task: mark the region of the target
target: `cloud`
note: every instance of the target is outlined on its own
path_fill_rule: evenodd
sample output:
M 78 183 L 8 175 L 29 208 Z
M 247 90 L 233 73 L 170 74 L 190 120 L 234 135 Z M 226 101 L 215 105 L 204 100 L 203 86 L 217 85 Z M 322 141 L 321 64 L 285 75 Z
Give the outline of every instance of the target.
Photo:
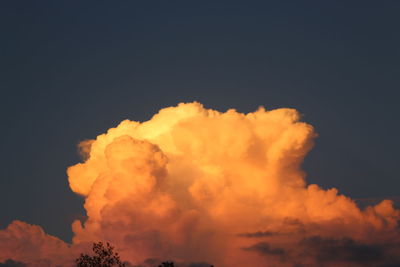
M 266 237 L 270 236 L 279 235 L 279 233 L 268 231 L 256 231 L 258 232 L 250 233 L 242 233 L 238 234 L 238 236 L 243 237 L 255 238 Z
M 386 243 L 381 244 L 377 242 L 371 243 L 367 243 L 356 241 L 350 238 L 346 237 L 338 239 L 332 238 L 327 238 L 319 236 L 310 236 L 301 239 L 293 245 L 287 246 L 287 248 L 276 247 L 266 242 L 259 242 L 249 247 L 243 248 L 244 251 L 255 252 L 270 259 L 272 256 L 276 256 L 280 262 L 280 266 L 292 265 L 297 266 L 386 266 L 399 266 L 400 262 L 400 256 L 397 254 L 400 247 L 400 242 Z
M 269 244 L 266 242 L 261 242 L 259 243 L 258 243 L 246 248 L 243 248 L 243 250 L 248 251 L 254 251 L 260 253 L 264 255 L 279 256 L 283 262 L 285 260 L 287 253 L 283 248 L 274 248 Z
M 46 234 L 39 226 L 32 225 L 19 221 L 14 221 L 5 229 L 0 231 L 0 262 L 11 262 L 17 264 L 16 262 L 26 263 L 30 266 L 50 266 L 54 263 L 61 264 L 65 264 L 71 256 L 68 246 L 62 240 Z
M 315 254 L 314 258 L 321 264 L 328 262 L 343 262 L 358 263 L 363 265 L 370 264 L 375 264 L 383 260 L 385 256 L 384 247 L 385 246 L 372 244 L 364 244 L 349 238 L 335 239 L 329 239 L 317 236 L 309 237 L 302 240 L 299 245 L 304 249 L 305 253 Z
M 195 102 L 162 109 L 147 122 L 123 121 L 117 126 L 91 140 L 85 141 L 78 147 L 84 161 L 72 166 L 67 170 L 70 189 L 85 198 L 86 220 L 76 220 L 72 226 L 74 234 L 72 245 L 68 245 L 57 239 L 49 236 L 36 226 L 23 226 L 25 234 L 12 237 L 15 225 L 11 225 L 0 233 L 0 243 L 2 247 L 14 246 L 17 251 L 7 250 L 0 252 L 0 260 L 12 259 L 30 264 L 42 259 L 54 262 L 72 260 L 78 251 L 87 250 L 93 241 L 110 241 L 123 258 L 133 265 L 146 265 L 146 259 L 173 260 L 180 263 L 197 262 L 210 262 L 217 266 L 228 267 L 247 266 L 292 265 L 319 266 L 319 262 L 341 262 L 344 266 L 360 262 L 362 254 L 369 249 L 379 263 L 390 264 L 396 260 L 389 257 L 400 251 L 395 240 L 400 239 L 398 221 L 400 216 L 390 200 L 385 200 L 361 210 L 352 199 L 339 194 L 337 189 L 322 190 L 319 186 L 307 184 L 300 164 L 313 145 L 316 134 L 312 126 L 301 121 L 298 111 L 286 108 L 267 111 L 263 107 L 247 115 L 233 110 L 222 112 L 204 108 L 200 103 Z M 24 244 L 26 240 L 42 240 L 26 247 L 27 255 L 21 252 L 18 244 Z M 307 251 L 298 248 L 309 246 Z

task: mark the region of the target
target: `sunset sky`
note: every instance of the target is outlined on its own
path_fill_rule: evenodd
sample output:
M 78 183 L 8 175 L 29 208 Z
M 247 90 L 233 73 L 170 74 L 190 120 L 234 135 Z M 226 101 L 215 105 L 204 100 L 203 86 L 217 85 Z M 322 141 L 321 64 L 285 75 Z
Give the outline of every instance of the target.
M 246 253 L 267 251 L 272 260 L 287 264 L 285 251 L 302 263 L 307 262 L 298 251 L 278 250 L 283 239 L 290 246 L 299 242 L 307 247 L 320 246 L 321 232 L 330 231 L 329 240 L 338 232 L 349 233 L 350 243 L 385 246 L 382 259 L 390 264 L 400 262 L 390 256 L 400 245 L 384 239 L 398 211 L 391 208 L 387 201 L 364 212 L 352 206 L 353 201 L 362 209 L 388 198 L 396 208 L 400 207 L 399 170 L 400 131 L 398 101 L 400 94 L 400 2 L 396 1 L 285 1 L 80 1 L 1 1 L 0 6 L 0 90 L 1 128 L 0 229 L 4 229 L 15 220 L 42 227 L 45 232 L 68 243 L 84 242 L 99 238 L 98 225 L 114 218 L 120 222 L 127 220 L 114 214 L 131 214 L 154 221 L 154 228 L 165 227 L 161 231 L 168 238 L 177 238 L 156 256 L 175 255 L 191 261 L 190 254 L 198 261 L 227 263 L 217 255 L 194 255 L 195 246 L 185 251 L 175 244 L 186 244 L 186 223 L 199 215 L 198 234 L 202 235 L 212 229 L 217 233 L 215 237 L 197 242 L 213 247 L 220 255 L 233 251 L 222 236 L 234 233 L 250 240 L 256 233 L 263 238 L 274 231 L 270 247 L 261 242 L 254 245 L 233 241 Z M 301 201 L 307 202 L 305 210 L 312 211 L 306 219 L 299 215 L 287 225 L 300 224 L 311 234 L 304 237 L 280 225 L 288 213 L 293 214 Z M 123 195 L 137 194 L 138 189 L 143 198 L 151 202 L 140 211 L 134 209 L 124 210 L 115 203 L 131 203 Z M 181 221 L 156 220 L 149 212 L 154 206 L 164 207 L 155 214 L 180 214 Z M 120 185 L 137 183 L 136 190 L 119 192 L 113 185 L 99 185 L 103 176 Z M 350 228 L 369 229 L 370 225 L 383 240 L 363 239 L 363 232 L 356 234 Z M 124 154 L 137 158 L 137 168 L 126 170 Z M 79 155 L 78 143 L 82 151 L 91 147 L 84 142 L 106 133 L 95 141 L 89 154 Z M 260 213 L 271 212 L 270 229 L 257 223 L 265 219 Z M 327 217 L 344 219 L 348 227 L 324 222 Z M 254 204 L 233 211 L 243 198 Z M 316 204 L 330 198 L 332 211 Z M 262 181 L 248 182 L 249 177 L 269 177 L 267 182 Z M 340 236 L 338 252 L 350 244 Z M 110 216 L 96 217 L 108 204 Z M 138 258 L 152 257 L 152 250 L 144 250 Z M 237 222 L 227 226 L 224 218 L 237 217 Z M 336 191 L 325 191 L 334 187 L 347 198 L 336 198 Z M 375 221 L 379 217 L 389 225 L 388 230 Z M 286 200 L 276 197 L 275 192 L 291 195 Z M 202 195 L 204 190 L 210 192 L 212 201 Z M 261 199 L 247 199 L 257 191 Z M 97 196 L 104 193 L 108 197 L 103 203 Z M 398 226 L 393 228 L 393 236 L 400 236 Z M 356 213 L 358 217 L 347 221 L 346 216 Z M 162 193 L 148 193 L 159 186 Z M 296 188 L 285 192 L 286 183 Z M 114 235 L 112 231 L 102 228 L 102 233 Z M 77 221 L 89 223 L 82 229 Z M 247 259 L 238 257 L 236 261 L 248 263 Z M 183 196 L 181 192 L 190 192 L 191 197 Z M 146 121 L 137 129 L 132 126 Z M 106 130 L 119 126 L 113 133 Z M 114 241 L 127 240 L 126 235 Z M 182 117 L 185 123 L 174 121 Z M 97 187 L 91 185 L 98 178 Z

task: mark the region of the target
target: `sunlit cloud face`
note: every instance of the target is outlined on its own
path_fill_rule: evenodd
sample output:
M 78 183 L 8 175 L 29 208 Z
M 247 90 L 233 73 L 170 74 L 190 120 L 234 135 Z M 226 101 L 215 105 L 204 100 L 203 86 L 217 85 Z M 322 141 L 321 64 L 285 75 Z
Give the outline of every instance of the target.
M 28 263 L 43 259 L 56 263 L 61 261 L 65 265 L 92 241 L 106 240 L 115 245 L 123 258 L 134 264 L 170 259 L 187 264 L 191 262 L 208 262 L 224 267 L 259 266 L 362 266 L 367 261 L 375 265 L 399 263 L 399 213 L 388 200 L 362 210 L 349 198 L 339 194 L 336 189 L 323 190 L 316 185 L 306 185 L 305 174 L 299 167 L 307 153 L 312 147 L 316 135 L 312 126 L 300 121 L 299 113 L 293 109 L 279 109 L 266 111 L 263 107 L 252 113 L 243 114 L 231 109 L 224 113 L 204 108 L 200 103 L 189 103 L 163 109 L 150 120 L 142 123 L 126 120 L 95 139 L 80 143 L 80 148 L 84 161 L 68 168 L 69 183 L 72 191 L 85 197 L 86 221 L 75 221 L 72 226 L 74 234 L 73 245 L 69 247 L 59 240 L 42 233 L 40 244 L 48 246 L 43 252 L 28 256 L 14 253 L 7 247 L 9 242 L 23 243 L 31 234 L 37 237 L 38 228 L 20 222 L 14 223 L 0 233 L 0 261 L 11 259 Z M 51 254 L 52 246 L 60 246 L 63 256 Z M 24 228 L 24 235 L 20 235 L 13 230 L 16 224 Z

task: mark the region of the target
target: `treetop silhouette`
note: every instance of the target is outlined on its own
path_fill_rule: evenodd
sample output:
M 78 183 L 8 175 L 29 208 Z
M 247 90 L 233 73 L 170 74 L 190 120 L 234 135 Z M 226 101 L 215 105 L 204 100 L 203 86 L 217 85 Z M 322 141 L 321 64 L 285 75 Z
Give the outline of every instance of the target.
M 114 248 L 107 241 L 106 246 L 101 242 L 93 243 L 93 247 L 92 249 L 95 254 L 94 256 L 90 256 L 86 254 L 82 254 L 76 260 L 77 267 L 115 267 L 113 266 L 121 267 L 125 267 L 125 263 L 122 263 L 119 256 L 117 252 L 114 252 Z

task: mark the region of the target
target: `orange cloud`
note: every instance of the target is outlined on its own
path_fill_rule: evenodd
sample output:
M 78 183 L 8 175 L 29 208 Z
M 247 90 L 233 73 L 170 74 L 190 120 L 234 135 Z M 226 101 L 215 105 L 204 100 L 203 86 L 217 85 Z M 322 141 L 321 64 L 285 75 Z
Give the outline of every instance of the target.
M 0 231 L 0 262 L 3 262 L 9 259 L 30 264 L 28 266 L 54 266 L 54 264 L 65 265 L 70 261 L 70 252 L 68 246 L 62 240 L 46 234 L 39 226 L 32 225 L 19 221 L 14 221 L 5 229 Z
M 399 237 L 398 222 L 400 215 L 388 199 L 361 211 L 350 198 L 338 194 L 336 189 L 323 190 L 316 185 L 306 185 L 305 174 L 300 167 L 305 156 L 312 147 L 316 135 L 312 126 L 300 121 L 299 113 L 293 109 L 279 109 L 266 111 L 263 107 L 252 113 L 242 114 L 232 109 L 224 113 L 205 108 L 199 103 L 193 102 L 163 109 L 150 120 L 142 123 L 126 120 L 93 140 L 86 141 L 79 146 L 85 161 L 67 169 L 71 189 L 85 198 L 85 207 L 88 217 L 86 221 L 75 221 L 72 226 L 74 234 L 72 247 L 64 250 L 72 255 L 75 248 L 93 241 L 105 240 L 115 244 L 122 258 L 136 264 L 151 259 L 172 259 L 179 262 L 211 262 L 217 266 L 291 266 L 303 264 L 307 266 L 360 266 L 366 262 L 363 255 L 376 264 L 399 262 Z M 11 251 L 6 253 L 0 252 L 0 260 L 11 259 L 29 263 L 37 260 L 34 255 L 27 257 L 22 253 L 15 255 Z M 10 240 L 1 236 L 10 236 L 14 222 L 0 236 L 0 244 L 7 244 Z M 59 256 L 47 252 L 39 256 L 51 260 Z M 55 238 L 46 236 L 43 243 L 53 245 Z M 21 242 L 30 236 L 24 236 L 12 242 Z M 33 233 L 39 229 L 32 225 L 29 231 Z M 58 240 L 54 246 L 67 246 Z

